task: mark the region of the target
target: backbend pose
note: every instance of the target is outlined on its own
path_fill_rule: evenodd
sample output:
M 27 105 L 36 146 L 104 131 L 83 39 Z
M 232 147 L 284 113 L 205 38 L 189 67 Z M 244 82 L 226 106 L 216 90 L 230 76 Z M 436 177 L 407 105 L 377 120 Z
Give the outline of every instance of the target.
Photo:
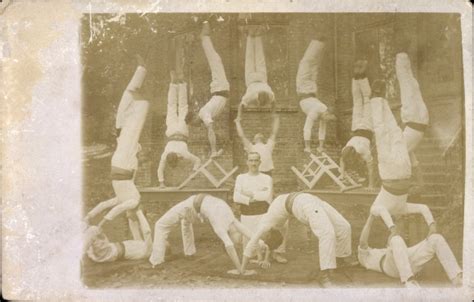
M 366 74 L 367 60 L 359 60 L 355 62 L 354 71 L 354 76 L 352 80 L 353 111 L 352 114 L 352 136 L 341 152 L 340 169 L 341 167 L 341 177 L 345 177 L 347 164 L 356 161 L 358 157 L 362 158 L 366 164 L 369 182 L 368 183 L 368 188 L 374 188 L 375 177 L 374 168 L 375 168 L 371 151 L 371 140 L 373 133 L 370 99 L 371 91 L 370 85 Z
M 374 217 L 370 215 L 361 233 L 358 251 L 358 258 L 361 265 L 367 269 L 377 271 L 394 278 L 400 278 L 401 282 L 407 287 L 419 287 L 414 278 L 417 273 L 422 270 L 424 265 L 436 256 L 440 262 L 449 278 L 454 285 L 459 286 L 462 284 L 462 271 L 457 262 L 448 244 L 442 235 L 436 232 L 436 228 L 430 228 L 429 232 L 426 238 L 413 246 L 407 247 L 405 242 L 400 235 L 390 236 L 388 240 L 387 248 L 379 249 L 370 248 L 368 244 L 368 240 Z
M 244 250 L 242 264 L 242 270 L 245 270 L 249 260 L 257 246 L 258 240 L 267 232 L 273 228 L 280 228 L 292 215 L 302 223 L 310 227 L 313 233 L 319 240 L 319 256 L 321 273 L 320 276 L 320 281 L 323 286 L 327 287 L 331 286 L 329 274 L 329 270 L 334 269 L 339 265 L 353 265 L 356 263 L 349 263 L 348 258 L 351 254 L 351 226 L 343 216 L 335 209 L 327 203 L 316 196 L 308 193 L 296 193 L 279 195 L 271 204 L 267 212 L 260 221 L 256 230 Z
M 217 236 L 221 239 L 224 244 L 227 253 L 236 269 L 228 272 L 234 274 L 249 274 L 254 273 L 249 271 L 242 271 L 239 258 L 233 243 L 240 240 L 241 236 L 251 237 L 251 231 L 236 219 L 229 205 L 224 201 L 211 195 L 203 194 L 198 194 L 190 197 L 174 206 L 169 210 L 156 222 L 154 232 L 154 238 L 152 252 L 149 261 L 154 267 L 164 262 L 167 244 L 167 239 L 171 230 L 181 224 L 181 229 L 184 253 L 187 256 L 195 255 L 196 251 L 194 239 L 193 223 L 199 219 L 204 218 L 208 220 Z M 264 243 L 260 242 L 262 248 Z
M 406 48 L 403 44 L 408 42 L 401 40 L 399 47 L 400 51 L 396 56 L 396 60 L 395 69 L 400 88 L 401 106 L 401 119 L 405 127 L 403 131 L 403 135 L 406 141 L 414 175 L 419 186 L 423 183 L 421 172 L 419 169 L 419 163 L 415 155 L 414 151 L 421 141 L 428 126 L 429 122 L 429 114 L 425 103 L 424 103 L 419 85 L 412 71 L 409 57 Z
M 194 163 L 193 169 L 197 170 L 201 163 L 200 159 L 188 150 L 187 140 L 189 135 L 188 125 L 186 121 L 188 113 L 187 85 L 184 81 L 183 65 L 184 57 L 183 48 L 180 42 L 183 41 L 177 40 L 177 58 L 176 71 L 170 71 L 171 81 L 169 86 L 167 111 L 166 120 L 166 134 L 168 141 L 161 156 L 157 172 L 160 188 L 165 188 L 165 182 L 164 173 L 167 163 L 173 168 L 177 167 L 178 162 L 181 158 L 189 160 Z
M 143 58 L 137 55 L 138 66 L 131 80 L 123 94 L 118 109 L 116 120 L 116 127 L 121 131 L 117 140 L 117 146 L 111 161 L 111 172 L 112 184 L 116 197 L 100 203 L 87 214 L 84 219 L 87 224 L 95 216 L 107 209 L 111 209 L 103 218 L 97 226 L 101 229 L 105 223 L 112 220 L 119 215 L 126 211 L 129 219 L 130 230 L 135 237 L 139 232 L 139 227 L 137 222 L 129 218 L 135 215 L 130 211 L 134 209 L 138 206 L 140 199 L 140 195 L 134 183 L 134 176 L 138 166 L 137 154 L 141 148 L 139 142 L 140 135 L 148 112 L 149 104 L 139 92 L 146 74 L 145 64 Z
M 202 45 L 210 68 L 211 69 L 212 79 L 210 86 L 211 98 L 199 111 L 199 117 L 205 125 L 208 130 L 208 135 L 211 151 L 211 157 L 215 157 L 217 154 L 216 141 L 216 136 L 214 130 L 214 120 L 223 110 L 229 97 L 229 92 L 230 86 L 227 80 L 222 60 L 214 48 L 210 36 L 210 29 L 209 22 L 205 21 L 203 25 L 201 36 Z
M 377 79 L 372 86 L 372 96 L 371 100 L 372 116 L 373 125 L 378 157 L 378 166 L 379 172 L 382 182 L 382 186 L 379 193 L 371 207 L 370 211 L 372 215 L 382 218 L 385 224 L 390 230 L 392 234 L 396 234 L 397 231 L 391 215 L 401 215 L 414 213 L 418 213 L 422 214 L 426 222 L 430 227 L 434 222 L 431 212 L 425 204 L 407 203 L 408 191 L 411 181 L 411 165 L 406 142 L 389 106 L 388 101 L 384 98 L 386 89 L 385 82 Z
M 138 260 L 148 258 L 151 252 L 152 240 L 150 227 L 146 218 L 141 209 L 138 209 L 134 214 L 133 220 L 137 222 L 139 226 L 139 233 L 132 233 L 133 240 L 127 240 L 120 242 L 110 242 L 106 235 L 97 227 L 90 227 L 94 229 L 95 233 L 89 245 L 86 249 L 87 254 L 90 259 L 96 262 L 110 262 L 123 259 L 130 260 Z
M 298 96 L 300 100 L 300 107 L 307 117 L 304 125 L 303 134 L 305 147 L 304 148 L 304 152 L 311 153 L 311 139 L 312 129 L 314 122 L 319 120 L 319 146 L 317 150 L 320 152 L 324 151 L 324 145 L 326 134 L 327 121 L 336 119 L 335 115 L 329 112 L 327 106 L 316 97 L 317 87 L 318 70 L 321 63 L 324 46 L 324 38 L 319 36 L 311 41 L 302 58 L 299 64 L 296 80 L 296 88 Z
M 247 88 L 246 92 L 242 98 L 241 102 L 238 109 L 239 115 L 243 108 L 256 101 L 259 106 L 264 106 L 269 103 L 271 103 L 272 109 L 275 110 L 275 97 L 273 92 L 267 81 L 267 73 L 262 38 L 261 36 L 264 30 L 263 26 L 256 25 L 258 26 L 250 26 L 247 38 L 245 64 L 245 81 Z

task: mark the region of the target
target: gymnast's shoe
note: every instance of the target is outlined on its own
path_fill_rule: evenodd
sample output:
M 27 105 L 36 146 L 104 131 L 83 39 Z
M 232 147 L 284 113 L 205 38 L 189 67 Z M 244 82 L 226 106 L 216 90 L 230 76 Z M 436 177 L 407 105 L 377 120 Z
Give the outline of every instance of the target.
M 405 288 L 420 288 L 420 287 L 419 283 L 415 280 L 411 279 L 413 280 L 409 280 L 404 283 Z
M 343 268 L 347 268 L 354 267 L 359 265 L 359 263 L 358 261 L 353 259 L 350 257 L 345 257 L 343 258 L 336 258 L 336 262 L 337 266 L 338 269 Z
M 332 282 L 331 281 L 329 273 L 329 270 L 324 270 L 320 272 L 319 277 L 319 282 L 323 288 L 330 288 L 334 287 Z
M 278 263 L 282 264 L 286 264 L 288 261 L 287 259 L 280 254 L 278 253 L 273 253 L 272 258 Z

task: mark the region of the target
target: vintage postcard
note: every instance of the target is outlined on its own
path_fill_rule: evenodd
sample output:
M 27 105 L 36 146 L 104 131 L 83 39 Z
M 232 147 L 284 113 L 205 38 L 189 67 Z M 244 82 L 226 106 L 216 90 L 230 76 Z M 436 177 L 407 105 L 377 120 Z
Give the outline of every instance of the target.
M 60 301 L 242 301 L 313 301 L 317 299 L 332 301 L 469 301 L 474 299 L 472 169 L 472 6 L 466 1 L 357 1 L 333 2 L 301 0 L 203 1 L 9 1 L 0 1 L 0 40 L 2 115 L 2 294 L 4 299 Z

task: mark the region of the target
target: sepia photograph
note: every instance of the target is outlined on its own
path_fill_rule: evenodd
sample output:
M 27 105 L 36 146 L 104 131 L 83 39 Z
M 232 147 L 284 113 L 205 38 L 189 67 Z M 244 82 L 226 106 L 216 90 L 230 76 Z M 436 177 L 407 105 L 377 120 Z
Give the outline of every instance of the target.
M 223 288 L 451 288 L 463 286 L 463 261 L 463 249 L 466 155 L 465 102 L 461 21 L 460 13 L 217 13 L 83 13 L 80 18 L 79 34 L 81 71 L 82 205 L 80 280 L 88 289 Z

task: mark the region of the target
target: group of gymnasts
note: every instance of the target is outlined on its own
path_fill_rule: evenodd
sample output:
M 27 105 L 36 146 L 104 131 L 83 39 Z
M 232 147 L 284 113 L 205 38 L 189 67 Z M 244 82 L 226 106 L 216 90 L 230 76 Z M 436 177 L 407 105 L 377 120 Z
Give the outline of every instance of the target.
M 429 260 L 437 256 L 452 284 L 459 285 L 462 281 L 462 271 L 444 238 L 439 234 L 431 212 L 426 205 L 407 201 L 410 189 L 417 181 L 420 166 L 413 152 L 422 139 L 429 122 L 428 112 L 417 81 L 412 72 L 407 51 L 409 40 L 401 38 L 397 40 L 396 73 L 400 88 L 402 128 L 398 125 L 386 98 L 386 83 L 382 80 L 369 81 L 367 75 L 368 60 L 355 60 L 352 84 L 353 105 L 352 126 L 353 135 L 341 152 L 341 175 L 345 174 L 350 163 L 360 158 L 367 163 L 370 187 L 374 186 L 374 163 L 371 142 L 375 142 L 377 153 L 377 165 L 382 184 L 380 191 L 370 209 L 369 216 L 361 234 L 356 258 L 351 249 L 351 225 L 334 207 L 314 194 L 299 192 L 291 192 L 274 197 L 272 176 L 273 166 L 272 154 L 280 122 L 276 113 L 275 96 L 267 81 L 267 74 L 262 37 L 269 28 L 263 25 L 247 25 L 246 32 L 245 81 L 247 89 L 242 98 L 235 121 L 237 133 L 242 140 L 247 156 L 248 171 L 237 176 L 232 199 L 240 208 L 240 221 L 227 202 L 209 194 L 195 194 L 176 204 L 156 221 L 153 233 L 140 204 L 140 194 L 133 181 L 138 167 L 139 138 L 147 115 L 149 104 L 139 91 L 147 73 L 144 60 L 137 55 L 137 68 L 120 101 L 116 118 L 116 127 L 119 131 L 116 150 L 113 155 L 111 165 L 112 185 L 116 196 L 97 205 L 84 218 L 86 224 L 84 253 L 95 262 L 108 262 L 123 259 L 147 259 L 153 267 L 158 267 L 166 261 L 166 252 L 170 245 L 167 237 L 173 228 L 181 226 L 184 254 L 190 256 L 196 253 L 193 224 L 208 221 L 216 235 L 221 239 L 234 268 L 227 273 L 246 276 L 256 274 L 256 270 L 248 270 L 250 262 L 262 269 L 268 269 L 272 262 L 287 263 L 285 255 L 289 220 L 292 216 L 310 229 L 319 242 L 319 281 L 323 287 L 332 287 L 331 274 L 334 269 L 359 265 L 399 279 L 406 287 L 417 287 L 416 275 Z M 195 170 L 201 166 L 200 158 L 188 151 L 189 126 L 202 122 L 207 127 L 211 157 L 218 156 L 214 121 L 228 103 L 230 87 L 221 58 L 212 45 L 210 22 L 204 21 L 199 35 L 211 72 L 210 99 L 195 115 L 188 111 L 188 95 L 184 72 L 183 39 L 176 38 L 176 67 L 171 72 L 167 103 L 166 128 L 167 143 L 161 156 L 157 173 L 160 188 L 165 189 L 165 166 L 176 167 L 180 159 L 192 160 Z M 296 88 L 301 108 L 306 116 L 303 132 L 304 152 L 311 153 L 311 131 L 315 122 L 319 122 L 319 142 L 316 152 L 323 152 L 327 122 L 337 118 L 317 96 L 317 79 L 326 39 L 322 33 L 315 33 L 298 66 Z M 272 132 L 267 141 L 262 134 L 256 134 L 252 142 L 245 136 L 241 123 L 245 108 L 252 104 L 258 107 L 270 107 L 273 118 Z M 426 239 L 411 247 L 407 247 L 392 217 L 415 213 L 422 214 L 429 228 Z M 120 242 L 110 242 L 104 232 L 104 225 L 125 212 L 133 239 Z M 386 249 L 375 249 L 367 246 L 372 223 L 378 216 L 390 231 Z M 93 218 L 105 210 L 109 210 L 97 225 L 90 225 Z M 243 256 L 239 257 L 236 246 L 242 246 Z

